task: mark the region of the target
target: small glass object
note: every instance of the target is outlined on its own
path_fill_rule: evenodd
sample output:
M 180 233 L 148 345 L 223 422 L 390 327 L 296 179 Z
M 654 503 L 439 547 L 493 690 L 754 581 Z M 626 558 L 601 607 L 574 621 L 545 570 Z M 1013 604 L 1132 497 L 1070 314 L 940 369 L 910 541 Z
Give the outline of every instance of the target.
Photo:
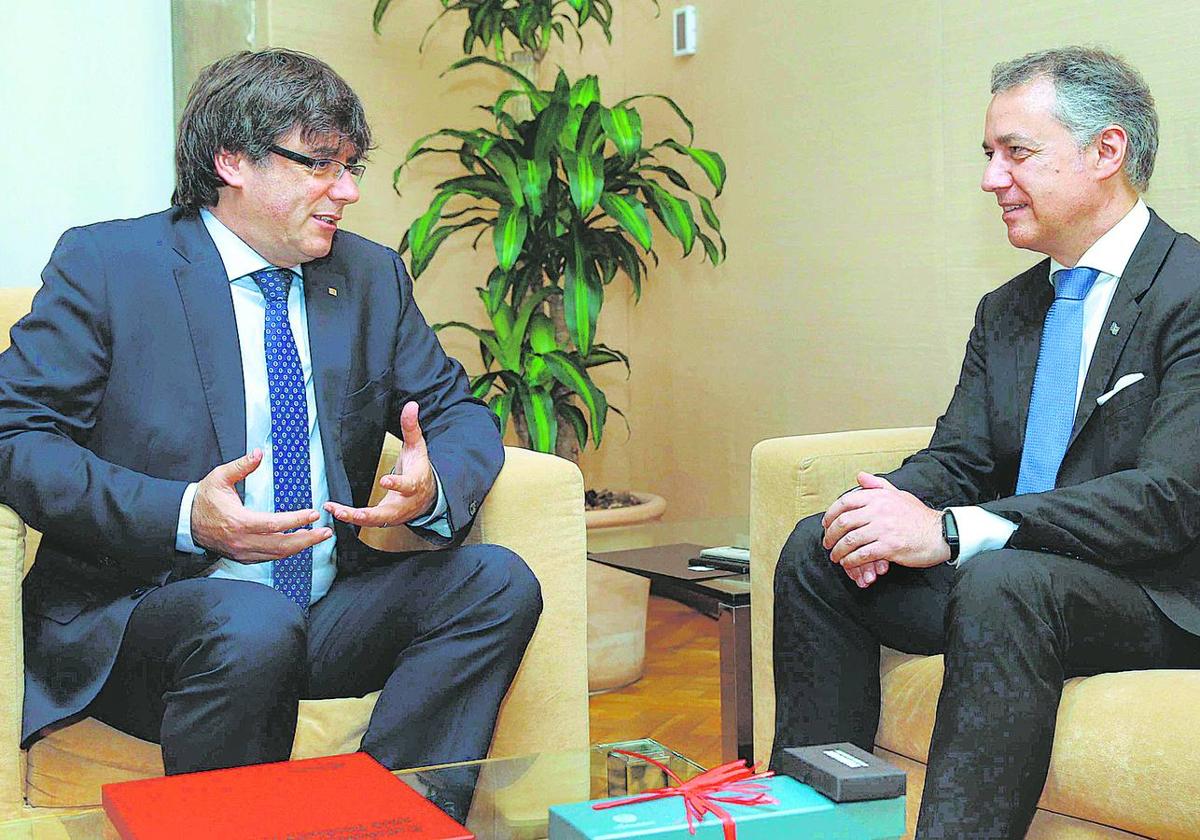
M 651 738 L 598 745 L 595 750 L 606 755 L 607 781 L 607 793 L 609 797 L 636 795 L 651 790 L 676 785 L 675 781 L 655 765 L 638 757 L 616 752 L 623 750 L 647 756 L 665 765 L 685 781 L 703 772 L 704 768 Z

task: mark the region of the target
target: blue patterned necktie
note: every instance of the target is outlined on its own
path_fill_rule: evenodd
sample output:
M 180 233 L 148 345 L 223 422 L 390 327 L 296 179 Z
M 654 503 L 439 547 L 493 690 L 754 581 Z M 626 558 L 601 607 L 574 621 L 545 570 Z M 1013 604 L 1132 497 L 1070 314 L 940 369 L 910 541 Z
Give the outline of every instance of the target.
M 1080 368 L 1083 328 L 1083 300 L 1099 275 L 1099 270 L 1083 267 L 1060 270 L 1054 273 L 1055 299 L 1045 317 L 1027 421 L 1016 494 L 1041 492 L 1053 489 L 1067 447 L 1074 421 Z
M 303 373 L 297 348 L 288 318 L 287 297 L 294 273 L 285 269 L 264 269 L 251 274 L 266 300 L 265 331 L 265 356 L 267 369 L 271 422 L 274 505 L 276 512 L 303 510 L 312 507 L 308 414 Z M 312 548 L 307 548 L 297 554 L 275 561 L 273 565 L 273 587 L 307 611 L 311 592 L 312 568 Z

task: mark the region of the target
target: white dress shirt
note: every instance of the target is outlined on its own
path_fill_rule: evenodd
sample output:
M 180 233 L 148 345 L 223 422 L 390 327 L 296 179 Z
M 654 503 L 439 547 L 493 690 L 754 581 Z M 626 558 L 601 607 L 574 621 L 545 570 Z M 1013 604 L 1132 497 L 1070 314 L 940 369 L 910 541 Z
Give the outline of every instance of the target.
M 248 510 L 274 512 L 273 453 L 264 331 L 266 301 L 250 273 L 273 266 L 207 210 L 201 210 L 201 217 L 221 257 L 230 282 L 242 364 L 246 412 L 246 452 L 258 447 L 264 453 L 259 467 L 246 478 L 244 504 Z M 295 340 L 305 386 L 308 417 L 312 506 L 320 515 L 313 527 L 333 527 L 333 517 L 322 508 L 329 498 L 324 457 L 317 412 L 301 267 L 295 265 L 287 299 L 288 319 Z M 313 546 L 311 604 L 327 594 L 336 574 L 336 535 Z M 244 564 L 221 557 L 210 572 L 210 576 L 246 580 L 272 585 L 273 561 Z M 176 540 L 177 550 L 193 553 L 204 553 L 192 540 L 190 516 L 197 483 L 191 483 L 181 501 Z M 450 537 L 444 494 L 435 473 L 438 495 L 434 512 L 411 523 Z
M 1083 327 L 1076 397 L 1077 409 L 1094 349 L 1117 285 L 1132 254 L 1150 221 L 1150 212 L 1140 198 L 1128 213 L 1083 253 L 1075 267 L 1089 267 L 1101 272 L 1083 301 Z M 960 550 L 957 563 L 961 563 L 981 552 L 1002 548 L 1018 526 L 1009 520 L 975 506 L 963 507 L 950 507 L 959 530 Z M 1051 258 L 1050 281 L 1053 285 L 1054 272 L 1067 267 Z

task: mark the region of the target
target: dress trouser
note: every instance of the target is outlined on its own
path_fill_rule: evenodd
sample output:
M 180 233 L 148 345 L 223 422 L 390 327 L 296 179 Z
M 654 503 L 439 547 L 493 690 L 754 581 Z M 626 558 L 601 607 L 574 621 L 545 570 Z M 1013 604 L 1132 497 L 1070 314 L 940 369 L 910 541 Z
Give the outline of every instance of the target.
M 132 614 L 112 674 L 87 712 L 121 730 L 161 744 L 166 772 L 170 774 L 288 759 L 292 747 L 299 699 L 361 696 L 382 688 L 361 747 L 388 768 L 421 766 L 480 758 L 487 753 L 499 708 L 535 627 L 541 608 L 540 588 L 532 572 L 514 553 L 498 546 L 472 545 L 445 551 L 395 556 L 390 563 L 336 579 L 329 592 L 311 607 L 307 623 L 301 609 L 274 589 L 254 582 L 209 578 L 175 581 L 147 595 Z
M 923 571 L 894 566 L 866 590 L 859 589 L 821 546 L 820 515 L 800 521 L 783 550 L 774 580 L 774 664 L 777 708 L 774 763 L 782 747 L 844 741 L 872 750 L 880 712 L 879 645 L 917 654 L 945 653 L 944 680 L 938 704 L 917 831 L 917 838 L 1021 838 L 1029 827 L 1048 769 L 1058 705 L 1065 678 L 1103 672 L 1200 666 L 1200 640 L 1171 623 L 1135 582 L 1098 565 L 1050 554 L 1007 549 L 982 553 L 955 568 L 945 564 Z

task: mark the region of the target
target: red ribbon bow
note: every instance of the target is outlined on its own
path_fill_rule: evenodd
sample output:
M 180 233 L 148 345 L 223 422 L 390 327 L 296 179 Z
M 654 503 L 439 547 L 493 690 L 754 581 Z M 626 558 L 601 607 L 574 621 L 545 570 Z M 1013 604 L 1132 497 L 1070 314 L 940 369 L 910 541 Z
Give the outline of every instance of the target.
M 600 810 L 675 796 L 683 796 L 689 833 L 695 835 L 696 829 L 695 822 L 702 822 L 708 812 L 715 814 L 722 824 L 725 840 L 736 840 L 736 825 L 729 813 L 722 807 L 722 803 L 754 806 L 779 803 L 768 794 L 769 787 L 756 782 L 774 776 L 774 771 L 758 772 L 758 764 L 752 768 L 742 759 L 724 764 L 704 772 L 685 782 L 666 765 L 646 755 L 626 750 L 614 750 L 614 752 L 644 760 L 659 768 L 676 782 L 676 786 L 660 788 L 627 798 L 592 805 L 593 809 Z

